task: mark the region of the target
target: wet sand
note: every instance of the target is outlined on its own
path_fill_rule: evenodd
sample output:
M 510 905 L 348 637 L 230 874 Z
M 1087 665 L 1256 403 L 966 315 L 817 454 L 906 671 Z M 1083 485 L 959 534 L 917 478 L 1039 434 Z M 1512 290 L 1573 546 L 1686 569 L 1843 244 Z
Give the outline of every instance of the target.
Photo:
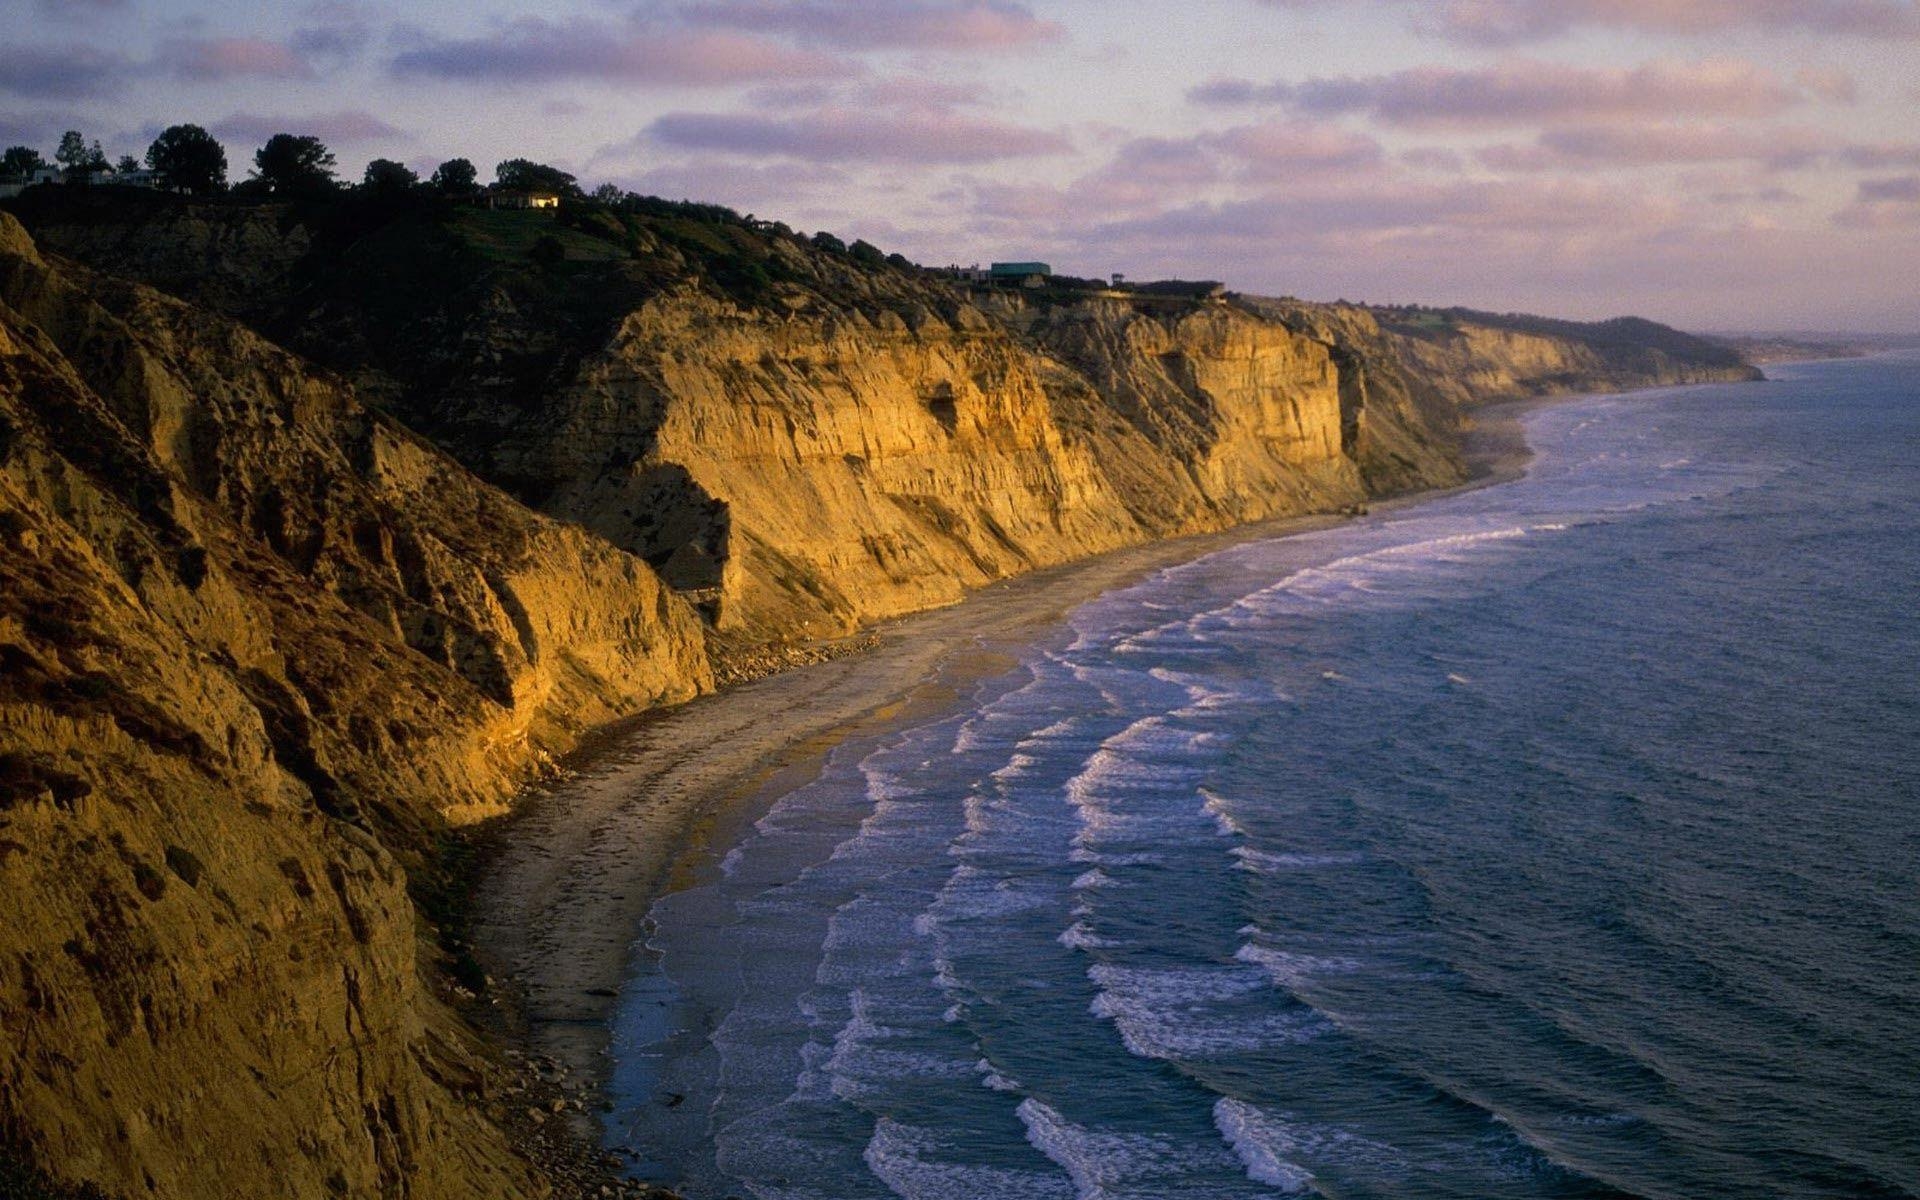
M 970 691 L 972 684 L 1013 668 L 1023 648 L 1054 631 L 1071 609 L 1099 595 L 1234 544 L 1328 527 L 1353 518 L 1322 516 L 1284 519 L 1126 549 L 991 585 L 955 606 L 898 619 L 873 628 L 874 648 L 746 683 L 607 732 L 577 755 L 564 779 L 532 796 L 504 826 L 477 904 L 475 938 L 484 961 L 510 986 L 530 1049 L 601 1085 L 608 1074 L 609 1024 L 645 915 L 657 897 L 685 886 L 777 798 L 816 775 L 828 751 L 850 737 L 875 735 L 938 715 Z M 1517 478 L 1530 458 L 1520 419 L 1534 401 L 1480 409 L 1465 448 L 1474 488 Z M 1423 502 L 1446 492 L 1429 492 L 1373 505 L 1376 513 Z

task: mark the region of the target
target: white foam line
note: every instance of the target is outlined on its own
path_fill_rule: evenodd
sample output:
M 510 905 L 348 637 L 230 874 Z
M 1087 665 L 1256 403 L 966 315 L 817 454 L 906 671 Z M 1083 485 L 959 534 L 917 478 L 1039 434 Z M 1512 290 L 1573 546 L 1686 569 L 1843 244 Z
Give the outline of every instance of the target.
M 1250 1179 L 1292 1193 L 1306 1192 L 1314 1178 L 1310 1172 L 1282 1156 L 1292 1151 L 1293 1142 L 1285 1126 L 1271 1119 L 1254 1106 L 1231 1098 L 1223 1097 L 1214 1106 L 1214 1121 L 1223 1138 L 1243 1163 Z

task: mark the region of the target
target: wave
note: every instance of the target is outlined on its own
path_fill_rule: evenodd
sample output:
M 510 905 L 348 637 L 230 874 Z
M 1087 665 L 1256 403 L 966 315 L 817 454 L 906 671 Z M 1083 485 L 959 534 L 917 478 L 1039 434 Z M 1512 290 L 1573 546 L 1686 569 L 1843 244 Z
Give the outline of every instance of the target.
M 1075 950 L 1109 949 L 1118 947 L 1121 943 L 1098 935 L 1083 921 L 1077 921 L 1055 939 L 1063 946 Z
M 1234 847 L 1229 853 L 1235 860 L 1235 869 L 1262 874 L 1275 875 L 1294 871 L 1329 867 L 1359 865 L 1367 860 L 1362 852 L 1293 853 L 1265 851 L 1243 845 Z
M 1097 964 L 1087 974 L 1100 990 L 1089 1009 L 1096 1018 L 1112 1021 L 1128 1051 L 1139 1058 L 1168 1061 L 1221 1059 L 1282 1045 L 1305 1043 L 1333 1031 L 1333 1026 L 1313 1010 L 1249 1013 L 1247 1003 L 1271 986 L 1265 972 L 1249 967 L 1200 967 L 1144 968 Z
M 1376 1185 L 1406 1185 L 1420 1171 L 1434 1169 L 1437 1164 L 1416 1164 L 1395 1147 L 1333 1126 L 1301 1120 L 1288 1114 L 1275 1113 L 1239 1099 L 1224 1097 L 1215 1104 L 1215 1122 L 1225 1140 L 1246 1165 L 1250 1178 L 1293 1192 L 1308 1190 L 1317 1176 L 1301 1163 L 1311 1163 L 1366 1177 Z
M 1029 1096 L 1015 1110 L 1025 1128 L 1028 1142 L 1067 1172 L 1077 1200 L 1111 1200 L 1121 1195 L 1192 1195 L 1192 1178 L 1198 1174 L 1233 1168 L 1232 1160 L 1215 1148 L 1187 1145 L 1170 1136 L 1097 1129 L 1077 1124 L 1041 1100 Z
M 1292 1144 L 1286 1126 L 1274 1121 L 1252 1105 L 1223 1096 L 1214 1107 L 1214 1119 L 1222 1137 L 1243 1163 L 1250 1179 L 1292 1193 L 1306 1192 L 1314 1178 L 1312 1173 L 1285 1158 Z
M 1236 960 L 1262 968 L 1279 986 L 1295 994 L 1321 976 L 1350 973 L 1366 969 L 1370 965 L 1366 960 L 1345 956 L 1311 955 L 1279 950 L 1251 943 L 1241 946 L 1235 955 Z
M 889 1041 L 911 1038 L 913 1032 L 883 1024 L 874 1014 L 874 1003 L 866 989 L 857 987 L 847 996 L 851 1014 L 835 1035 L 830 1050 L 820 1068 L 833 1095 L 848 1100 L 885 1095 L 890 1083 L 904 1079 L 956 1079 L 970 1077 L 975 1071 L 971 1062 L 935 1054 L 885 1045 Z M 796 1090 L 802 1095 L 814 1090 L 803 1077 Z
M 1219 832 L 1223 836 L 1246 837 L 1246 830 L 1233 814 L 1231 804 L 1220 795 L 1202 786 L 1198 792 L 1204 799 L 1202 811 L 1214 818 Z
M 958 1197 L 1032 1197 L 1036 1200 L 1066 1200 L 1074 1195 L 1070 1182 L 1052 1175 L 993 1166 L 939 1161 L 938 1155 L 952 1152 L 939 1132 L 880 1117 L 862 1157 L 872 1174 L 904 1200 L 954 1200 Z

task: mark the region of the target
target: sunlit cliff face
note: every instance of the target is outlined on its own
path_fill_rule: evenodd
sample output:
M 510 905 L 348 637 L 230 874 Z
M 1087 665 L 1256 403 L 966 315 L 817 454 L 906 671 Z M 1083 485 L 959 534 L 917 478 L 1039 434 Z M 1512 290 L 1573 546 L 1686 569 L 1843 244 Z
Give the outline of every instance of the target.
M 370 157 L 401 158 L 423 169 L 458 154 L 482 164 L 524 155 L 639 191 L 717 201 L 806 228 L 828 228 L 936 263 L 1041 256 L 1074 273 L 1221 277 L 1245 289 L 1313 296 L 1456 302 L 1597 316 L 1632 310 L 1694 326 L 1920 328 L 1901 265 L 1920 259 L 1920 9 L 1910 0 L 1215 0 L 1191 6 L 1092 0 L 684 0 L 394 4 L 353 0 L 23 0 L 0 15 L 0 139 L 50 149 L 68 127 L 136 157 L 162 124 L 195 120 L 227 140 L 236 176 L 263 139 L 284 129 L 327 140 L 351 179 Z

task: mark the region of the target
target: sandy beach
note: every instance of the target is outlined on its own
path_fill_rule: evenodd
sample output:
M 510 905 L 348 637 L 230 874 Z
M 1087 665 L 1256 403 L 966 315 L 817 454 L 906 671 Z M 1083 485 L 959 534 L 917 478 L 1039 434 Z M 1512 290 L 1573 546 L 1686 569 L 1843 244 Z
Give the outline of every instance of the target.
M 952 607 L 905 617 L 873 628 L 873 648 L 736 686 L 602 735 L 573 759 L 564 777 L 526 799 L 522 811 L 502 826 L 478 901 L 474 934 L 483 958 L 513 996 L 530 1052 L 556 1059 L 575 1075 L 602 1084 L 608 1068 L 609 1023 L 645 915 L 657 897 L 692 882 L 699 867 L 780 796 L 812 778 L 827 752 L 849 737 L 873 735 L 936 715 L 966 693 L 971 684 L 1015 666 L 1017 652 L 1054 629 L 1073 607 L 1160 570 L 1240 543 L 1322 528 L 1354 518 L 1319 516 L 1279 520 L 1135 547 L 993 584 Z M 1518 477 L 1530 457 L 1520 420 L 1533 401 L 1483 408 L 1465 444 L 1472 489 Z M 1427 501 L 1446 492 L 1427 492 L 1373 505 L 1375 513 Z

